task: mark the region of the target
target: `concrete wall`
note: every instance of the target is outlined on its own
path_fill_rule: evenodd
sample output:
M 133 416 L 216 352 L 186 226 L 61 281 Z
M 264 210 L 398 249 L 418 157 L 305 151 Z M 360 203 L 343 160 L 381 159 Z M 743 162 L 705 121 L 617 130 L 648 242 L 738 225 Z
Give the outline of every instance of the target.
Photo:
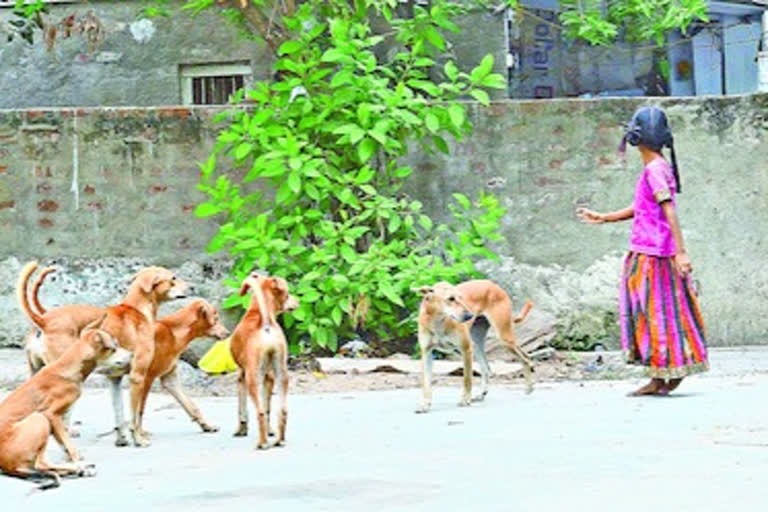
M 46 290 L 48 304 L 89 300 L 89 279 L 94 280 L 95 262 L 124 269 L 126 279 L 139 260 L 178 267 L 186 263 L 209 264 L 204 249 L 216 226 L 213 221 L 195 220 L 191 211 L 202 196 L 194 189 L 199 177 L 196 164 L 207 156 L 216 132 L 211 122 L 214 109 L 152 108 L 26 111 L 0 111 L 0 258 L 8 268 L 0 309 L 18 317 L 12 287 L 19 264 L 29 258 L 58 261 L 83 278 L 68 296 L 54 283 Z M 643 99 L 610 100 L 562 100 L 543 102 L 496 102 L 487 110 L 473 104 L 470 115 L 476 126 L 475 134 L 454 148 L 451 157 L 413 155 L 416 170 L 409 188 L 435 216 L 446 216 L 446 199 L 457 190 L 473 195 L 482 190 L 493 190 L 507 206 L 501 264 L 487 266 L 493 278 L 505 283 L 515 296 L 526 296 L 557 315 L 599 296 L 599 308 L 612 311 L 620 254 L 626 246 L 630 225 L 584 226 L 575 219 L 574 209 L 581 205 L 603 210 L 622 208 L 631 202 L 640 160 L 631 150 L 625 165 L 615 157 L 623 125 Z M 713 344 L 768 343 L 768 280 L 766 238 L 768 234 L 768 168 L 768 95 L 721 98 L 667 99 L 659 102 L 668 111 L 676 140 L 684 190 L 679 199 L 680 216 L 702 294 L 703 305 Z M 220 277 L 200 271 L 199 279 L 215 281 Z M 94 271 L 83 272 L 85 260 Z
M 172 18 L 137 19 L 141 6 L 139 2 L 89 2 L 51 5 L 51 12 L 46 18 L 49 23 L 55 23 L 73 13 L 78 19 L 91 10 L 101 23 L 102 36 L 96 48 L 91 50 L 82 37 L 59 38 L 49 52 L 41 40 L 31 45 L 18 38 L 11 43 L 1 42 L 0 51 L 0 108 L 20 108 L 86 106 L 144 106 L 181 104 L 180 67 L 184 65 L 241 62 L 251 63 L 255 79 L 270 77 L 271 56 L 260 44 L 244 39 L 221 17 L 209 11 L 194 18 L 175 9 Z M 0 8 L 0 20 L 11 18 L 11 8 Z

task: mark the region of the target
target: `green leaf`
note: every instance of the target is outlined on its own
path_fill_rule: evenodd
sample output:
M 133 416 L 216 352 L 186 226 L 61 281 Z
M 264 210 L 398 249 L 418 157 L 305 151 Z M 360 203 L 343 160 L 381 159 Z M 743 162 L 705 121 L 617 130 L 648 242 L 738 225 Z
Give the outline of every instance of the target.
M 361 162 L 362 163 L 366 163 L 375 153 L 377 149 L 377 145 L 375 141 L 365 136 L 358 145 L 358 156 Z
M 299 171 L 294 171 L 289 174 L 287 182 L 291 190 L 294 194 L 298 194 L 301 189 L 301 179 Z
M 433 133 L 437 133 L 440 128 L 440 123 L 436 115 L 430 112 L 425 115 L 425 123 L 428 129 Z
M 457 129 L 461 129 L 464 123 L 465 119 L 465 112 L 463 104 L 453 103 L 449 108 L 449 116 L 453 124 Z
M 278 55 L 286 55 L 290 54 L 295 53 L 302 49 L 303 45 L 300 41 L 294 40 L 289 40 L 282 43 L 278 49 Z
M 236 147 L 235 154 L 235 159 L 240 160 L 246 158 L 253 148 L 253 144 L 247 142 L 243 142 Z
M 475 89 L 470 92 L 470 95 L 474 97 L 478 102 L 487 107 L 490 103 L 490 99 L 488 94 L 484 91 L 480 89 Z
M 441 51 L 445 49 L 445 43 L 443 38 L 441 34 L 432 26 L 427 26 L 424 32 L 424 36 L 429 43 L 441 50 Z
M 454 193 L 452 194 L 454 198 L 465 210 L 469 210 L 471 207 L 471 203 L 469 199 L 464 195 L 460 193 Z
M 432 220 L 427 216 L 426 215 L 423 215 L 419 216 L 419 224 L 423 227 L 425 231 L 431 231 L 433 224 Z
M 211 203 L 202 203 L 197 206 L 194 212 L 195 216 L 200 218 L 204 218 L 212 216 L 217 214 L 222 211 L 221 207 Z
M 437 136 L 433 136 L 432 140 L 435 145 L 439 150 L 445 154 L 450 154 L 450 151 L 448 145 L 445 140 L 441 137 Z
M 339 307 L 337 304 L 331 312 L 331 318 L 336 325 L 339 326 L 341 325 L 343 312 Z
M 459 72 L 458 68 L 453 61 L 449 61 L 445 63 L 444 69 L 445 75 L 453 82 L 455 82 L 458 76 Z

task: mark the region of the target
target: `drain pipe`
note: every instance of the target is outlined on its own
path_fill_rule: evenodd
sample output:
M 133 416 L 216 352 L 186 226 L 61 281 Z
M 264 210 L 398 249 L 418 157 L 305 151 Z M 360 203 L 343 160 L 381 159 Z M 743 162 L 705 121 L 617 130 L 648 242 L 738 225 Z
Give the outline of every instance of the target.
M 768 10 L 764 10 L 762 16 L 762 51 L 758 52 L 758 92 L 768 92 Z

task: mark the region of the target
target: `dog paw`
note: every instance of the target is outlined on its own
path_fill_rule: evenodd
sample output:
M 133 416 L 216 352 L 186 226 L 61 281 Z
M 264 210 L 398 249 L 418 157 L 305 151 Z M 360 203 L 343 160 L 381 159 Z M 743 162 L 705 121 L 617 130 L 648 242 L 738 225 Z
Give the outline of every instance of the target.
M 85 464 L 80 467 L 79 473 L 81 477 L 95 477 L 97 473 L 95 464 L 89 463 L 91 464 Z
M 215 433 L 219 431 L 219 427 L 214 425 L 204 423 L 200 425 L 203 432 L 206 433 Z
M 277 441 L 272 445 L 275 447 L 285 447 L 286 443 L 286 441 L 284 440 L 279 440 L 281 441 Z
M 134 445 L 135 447 L 144 448 L 149 447 L 151 444 L 150 440 L 140 435 L 134 435 Z
M 257 443 L 256 448 L 258 450 L 265 450 L 269 448 L 269 444 L 266 442 L 262 443 Z
M 485 392 L 472 398 L 471 402 L 483 402 L 487 394 L 487 392 Z

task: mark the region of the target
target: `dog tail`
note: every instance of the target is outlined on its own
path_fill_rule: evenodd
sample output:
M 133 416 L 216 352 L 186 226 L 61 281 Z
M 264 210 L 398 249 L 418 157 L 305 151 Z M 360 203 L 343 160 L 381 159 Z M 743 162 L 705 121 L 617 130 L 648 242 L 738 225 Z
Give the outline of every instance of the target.
M 20 274 L 17 284 L 17 297 L 21 308 L 33 324 L 37 327 L 42 330 L 44 324 L 41 315 L 34 311 L 28 300 L 28 282 L 31 275 L 37 268 L 37 262 L 32 262 L 26 263 Z
M 523 307 L 523 308 L 518 316 L 514 319 L 514 323 L 517 324 L 523 322 L 532 308 L 532 303 L 531 301 L 527 301 Z
M 44 315 L 47 311 L 42 305 L 39 300 L 39 291 L 43 282 L 48 275 L 56 271 L 58 269 L 54 266 L 50 266 L 45 268 L 41 271 L 33 284 L 31 296 L 32 302 L 37 311 L 40 315 Z

